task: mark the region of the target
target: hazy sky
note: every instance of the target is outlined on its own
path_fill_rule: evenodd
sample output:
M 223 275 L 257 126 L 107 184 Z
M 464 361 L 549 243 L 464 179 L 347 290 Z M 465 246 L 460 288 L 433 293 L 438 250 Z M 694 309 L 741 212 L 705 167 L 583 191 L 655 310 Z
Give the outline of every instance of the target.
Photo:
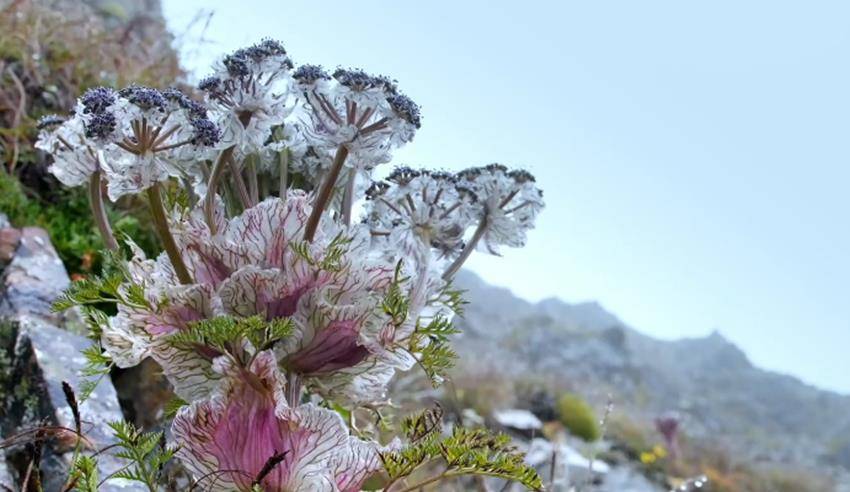
M 400 88 L 423 106 L 423 126 L 413 143 L 397 154 L 396 163 L 455 169 L 497 161 L 531 169 L 544 189 L 547 205 L 525 249 L 508 252 L 503 258 L 476 256 L 470 266 L 491 283 L 502 285 L 533 301 L 554 295 L 568 301 L 597 300 L 633 327 L 660 338 L 703 336 L 716 329 L 741 346 L 757 365 L 793 374 L 817 385 L 850 393 L 850 147 L 850 4 L 843 2 L 716 1 L 708 2 L 427 1 L 163 1 L 171 28 L 182 33 L 199 9 L 215 10 L 201 49 L 189 35 L 187 67 L 202 76 L 215 56 L 268 36 L 282 40 L 296 62 L 359 67 L 398 78 Z

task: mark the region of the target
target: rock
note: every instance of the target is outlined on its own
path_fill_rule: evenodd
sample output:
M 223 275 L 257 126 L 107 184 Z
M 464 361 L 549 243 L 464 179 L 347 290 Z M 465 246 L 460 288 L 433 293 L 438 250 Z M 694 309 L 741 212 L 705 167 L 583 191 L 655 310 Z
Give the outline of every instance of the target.
M 0 459 L 0 489 L 14 490 L 13 485 L 14 483 L 12 475 L 4 459 Z M 0 441 L 4 440 L 0 434 Z
M 542 429 L 543 425 L 539 418 L 529 411 L 520 409 L 505 409 L 495 411 L 493 415 L 494 420 L 500 425 L 508 429 L 525 432 L 532 431 L 538 431 Z
M 79 321 L 73 311 L 70 315 L 52 312 L 51 305 L 59 294 L 70 285 L 70 280 L 46 233 L 39 228 L 22 228 L 16 249 L 0 278 L 0 436 L 20 436 L 15 444 L 3 450 L 0 462 L 6 466 L 11 479 L 21 479 L 33 456 L 32 445 L 43 444 L 39 469 L 44 491 L 61 490 L 67 478 L 76 438 L 73 431 L 75 423 L 71 406 L 67 403 L 62 383 L 66 382 L 78 391 L 82 384 L 80 373 L 87 362 L 80 352 L 91 344 L 86 338 L 63 329 Z M 102 449 L 115 442 L 107 422 L 123 420 L 115 389 L 107 376 L 96 387 L 89 398 L 79 406 L 83 432 L 90 450 Z M 107 451 L 98 457 L 98 475 L 104 478 L 127 464 Z M 108 481 L 99 491 L 126 491 L 147 490 L 134 483 L 116 479 Z
M 575 449 L 565 444 L 554 443 L 542 438 L 534 438 L 528 445 L 526 452 L 526 462 L 536 468 L 542 477 L 551 477 L 550 491 L 569 490 L 569 486 L 588 482 L 596 483 L 610 471 L 610 467 L 602 461 L 594 460 L 591 467 L 591 461 L 583 456 Z M 554 472 L 551 470 L 554 463 Z
M 65 321 L 65 315 L 58 313 L 53 313 L 50 308 L 55 299 L 71 284 L 63 265 L 51 243 L 47 234 L 42 228 L 26 227 L 20 230 L 19 241 L 13 257 L 3 272 L 3 281 L 0 287 L 0 317 L 12 319 L 25 315 L 35 316 L 58 325 Z M 14 233 L 6 233 L 11 237 Z
M 11 227 L 11 224 L 9 220 L 7 215 L 1 212 L 0 213 L 0 229 L 9 228 Z
M 630 467 L 624 466 L 612 468 L 599 485 L 594 489 L 594 492 L 667 492 L 667 489 L 660 486 L 650 481 L 642 474 L 638 471 Z
M 485 419 L 472 408 L 467 408 L 462 411 L 461 415 L 465 426 L 483 426 L 485 423 Z
M 67 402 L 62 385 L 63 380 L 78 390 L 82 383 L 79 374 L 85 364 L 85 358 L 79 353 L 91 343 L 87 339 L 58 328 L 37 317 L 25 315 L 10 327 L 14 332 L 14 356 L 11 373 L 15 385 L 11 401 L 7 401 L 7 414 L 2 428 L 6 434 L 43 425 L 72 429 L 75 425 L 72 408 Z M 107 377 L 94 390 L 89 398 L 79 405 L 83 431 L 90 450 L 102 449 L 116 442 L 107 423 L 123 419 L 114 388 Z M 59 490 L 67 477 L 70 456 L 75 443 L 73 432 L 67 431 L 50 432 L 42 461 L 41 472 L 45 490 Z M 110 453 L 103 453 L 98 458 L 99 476 L 105 477 L 121 468 L 127 463 Z M 110 480 L 100 490 L 108 491 L 124 491 L 145 490 L 136 484 L 120 480 Z M 27 460 L 21 458 L 22 449 L 16 448 L 9 454 L 10 461 L 20 463 Z
M 145 359 L 138 365 L 129 368 L 113 370 L 113 382 L 118 392 L 118 398 L 127 419 L 143 429 L 150 430 L 154 429 L 159 430 L 167 403 L 174 398 L 174 394 L 169 384 L 163 375 L 161 367 L 151 359 Z
M 1 228 L 0 229 L 0 268 L 1 268 L 8 264 L 12 259 L 16 250 L 17 250 L 21 236 L 20 230 L 6 226 Z M 0 217 L 0 225 L 2 225 L 2 217 Z

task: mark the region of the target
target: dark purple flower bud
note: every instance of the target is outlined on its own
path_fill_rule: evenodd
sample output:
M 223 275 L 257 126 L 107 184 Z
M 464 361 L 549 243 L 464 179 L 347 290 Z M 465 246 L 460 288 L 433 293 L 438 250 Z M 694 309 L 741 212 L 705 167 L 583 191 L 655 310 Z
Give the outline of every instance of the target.
M 84 108 L 84 113 L 100 113 L 110 106 L 115 103 L 116 94 L 113 89 L 104 87 L 97 87 L 88 90 L 83 94 L 80 100 Z
M 215 145 L 221 139 L 220 131 L 216 125 L 210 120 L 203 118 L 198 118 L 191 121 L 193 128 L 193 136 L 192 141 L 193 145 L 211 146 Z
M 513 170 L 508 173 L 508 176 L 515 180 L 516 182 L 522 184 L 522 183 L 531 182 L 533 183 L 537 181 L 532 174 L 527 171 L 523 170 Z
M 292 75 L 295 80 L 306 85 L 312 84 L 319 80 L 330 80 L 331 78 L 329 74 L 319 65 L 312 65 L 306 64 L 301 66 L 296 70 L 294 71 Z
M 387 100 L 397 115 L 416 127 L 418 130 L 421 126 L 420 107 L 408 97 L 404 95 L 399 94 L 387 98 Z
M 458 172 L 456 175 L 458 179 L 462 181 L 462 180 L 473 181 L 479 176 L 483 173 L 483 169 L 479 167 L 471 167 L 473 168 L 468 168 Z
M 382 195 L 389 189 L 390 185 L 383 181 L 377 181 L 372 183 L 366 191 L 366 200 L 373 200 Z
M 233 54 L 243 58 L 249 58 L 255 62 L 259 63 L 268 58 L 274 56 L 281 56 L 286 55 L 286 51 L 281 43 L 278 41 L 267 38 L 252 46 L 238 51 Z M 292 68 L 291 63 L 287 60 L 288 68 Z
M 356 91 L 363 91 L 375 87 L 382 82 L 375 77 L 359 69 L 345 69 L 339 68 L 334 72 L 333 76 L 340 84 Z
M 402 185 L 408 184 L 415 178 L 420 176 L 423 172 L 404 166 L 395 168 L 386 179 L 397 184 Z
M 377 86 L 382 86 L 385 92 L 389 95 L 396 95 L 398 91 L 397 88 L 397 81 L 393 80 L 386 76 L 380 75 L 373 77 L 373 82 L 377 88 Z
M 162 93 L 156 89 L 142 86 L 130 86 L 118 92 L 121 96 L 126 98 L 129 102 L 144 110 L 157 109 L 164 110 L 166 105 L 166 100 Z
M 56 115 L 46 115 L 41 117 L 37 123 L 37 129 L 42 130 L 55 127 L 60 125 L 66 121 L 63 117 Z
M 198 85 L 199 89 L 206 92 L 213 92 L 220 91 L 222 82 L 220 78 L 214 76 L 210 76 L 201 80 Z
M 98 113 L 94 113 L 90 119 L 85 124 L 85 133 L 87 138 L 109 138 L 115 130 L 116 124 L 116 119 L 113 113 L 103 111 Z
M 500 172 L 506 174 L 508 173 L 508 167 L 504 165 L 496 163 L 492 163 L 484 167 L 484 170 L 493 174 L 499 173 Z
M 207 114 L 207 110 L 204 106 L 193 100 L 181 91 L 175 88 L 169 88 L 161 92 L 163 96 L 166 100 L 173 102 L 188 112 L 191 119 L 206 118 Z
M 455 175 L 451 173 L 444 171 L 428 171 L 428 173 L 433 179 L 446 181 L 454 183 L 457 179 Z
M 251 74 L 245 52 L 242 50 L 237 51 L 225 57 L 223 63 L 230 76 L 237 78 L 247 77 Z

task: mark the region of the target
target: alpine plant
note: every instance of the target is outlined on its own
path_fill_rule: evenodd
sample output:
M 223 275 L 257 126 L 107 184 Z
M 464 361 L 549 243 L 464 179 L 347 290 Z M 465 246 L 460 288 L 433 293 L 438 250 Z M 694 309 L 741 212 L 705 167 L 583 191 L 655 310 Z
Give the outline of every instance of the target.
M 394 150 L 412 141 L 421 124 L 420 107 L 400 91 L 395 80 L 356 69 L 327 70 L 315 65 L 295 66 L 279 41 L 266 40 L 223 57 L 193 93 L 136 86 L 91 89 L 81 96 L 71 116 L 43 118 L 38 148 L 52 154 L 51 172 L 66 186 L 89 186 L 93 215 L 115 262 L 103 278 L 74 284 L 60 305 L 81 304 L 91 323 L 97 350 L 86 352 L 100 362 L 130 368 L 148 357 L 158 363 L 179 401 L 169 434 L 175 453 L 203 490 L 356 491 L 364 487 L 396 491 L 418 489 L 416 483 L 475 473 L 517 481 L 535 490 L 541 481 L 505 440 L 475 431 L 403 430 L 391 437 L 368 419 L 357 420 L 358 410 L 379 415 L 391 405 L 387 387 L 395 375 L 419 366 L 437 386 L 452 365 L 451 322 L 461 303 L 450 281 L 474 250 L 498 255 L 501 247 L 522 247 L 544 202 L 531 174 L 495 163 L 454 173 L 398 167 L 376 181 L 377 167 L 390 161 Z M 128 237 L 121 244 L 113 237 L 103 201 L 141 194 L 146 197 L 164 252 L 149 259 Z M 444 475 L 428 476 L 428 470 L 442 470 Z

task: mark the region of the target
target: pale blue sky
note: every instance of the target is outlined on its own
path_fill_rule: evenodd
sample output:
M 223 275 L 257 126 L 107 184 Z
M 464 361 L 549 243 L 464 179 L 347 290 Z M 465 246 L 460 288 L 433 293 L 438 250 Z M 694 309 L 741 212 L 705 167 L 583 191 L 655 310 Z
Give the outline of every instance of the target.
M 843 2 L 714 1 L 710 2 L 425 1 L 211 1 L 163 0 L 173 30 L 182 31 L 199 8 L 216 11 L 205 35 L 211 42 L 183 62 L 201 76 L 216 55 L 268 36 L 282 40 L 296 63 L 355 66 L 397 77 L 401 88 L 423 106 L 423 127 L 412 144 L 397 154 L 396 162 L 455 169 L 497 161 L 530 169 L 544 189 L 548 204 L 526 248 L 495 258 L 478 255 L 470 265 L 485 278 L 532 300 L 556 296 L 568 301 L 597 300 L 638 330 L 663 338 L 705 335 L 716 328 L 740 346 L 761 366 L 797 375 L 807 382 L 850 393 L 850 169 L 850 28 L 850 4 Z

